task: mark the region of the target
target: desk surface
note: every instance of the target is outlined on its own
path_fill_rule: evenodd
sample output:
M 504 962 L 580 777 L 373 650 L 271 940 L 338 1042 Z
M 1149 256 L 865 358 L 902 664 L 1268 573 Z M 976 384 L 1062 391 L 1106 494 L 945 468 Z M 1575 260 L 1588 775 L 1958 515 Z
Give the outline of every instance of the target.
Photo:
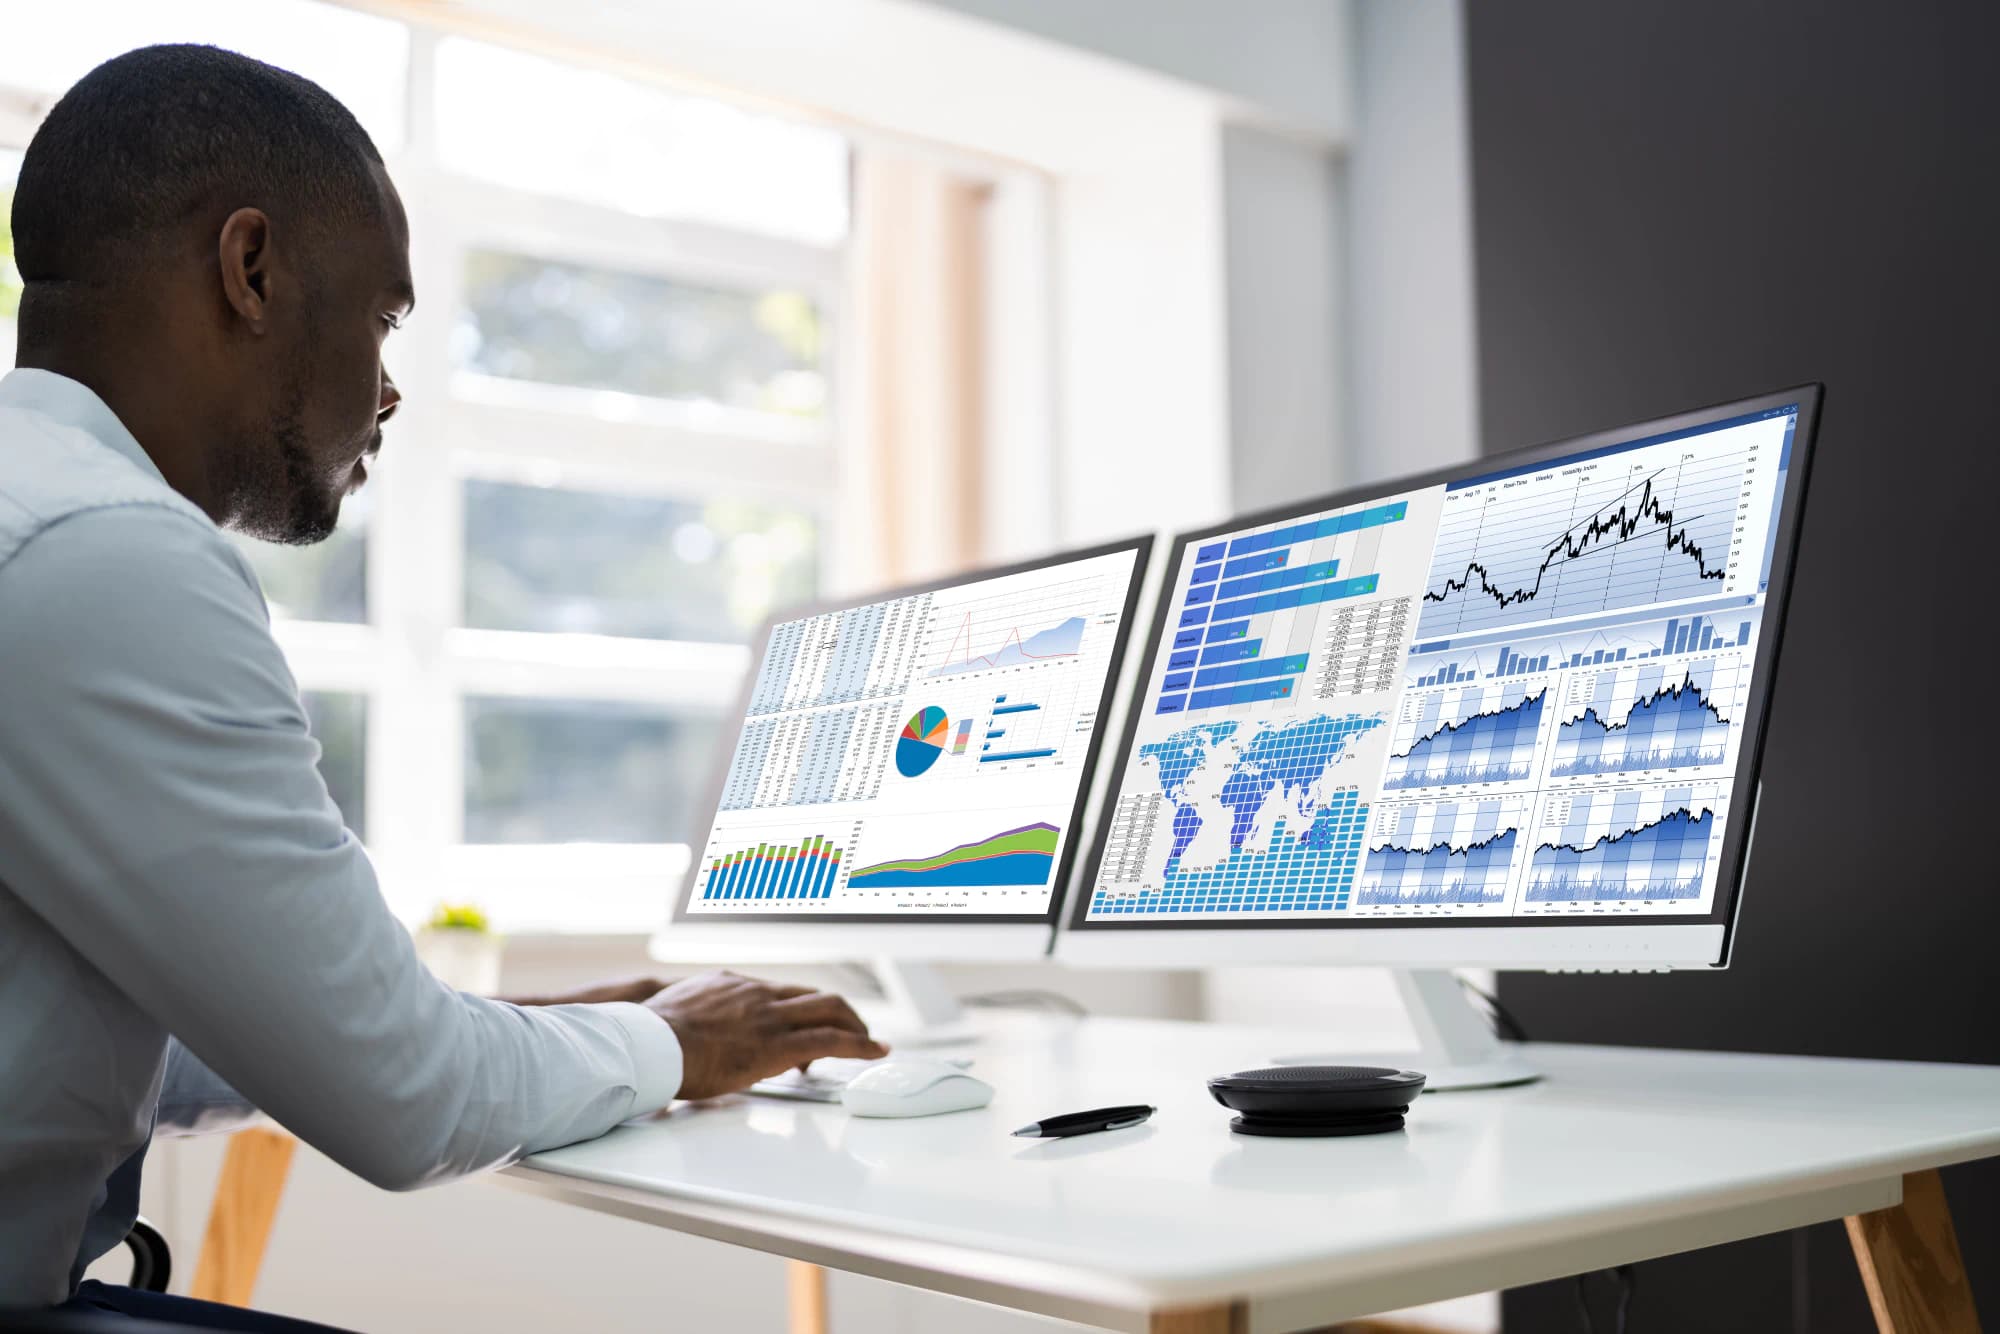
M 1144 1330 L 1147 1311 L 1231 1300 L 1249 1301 L 1252 1331 L 1283 1330 L 1710 1245 L 1896 1204 L 1904 1173 L 2000 1154 L 2000 1068 L 1537 1045 L 1526 1049 L 1550 1077 L 1526 1088 L 1426 1095 L 1413 1109 L 1405 1135 L 1292 1141 L 1235 1136 L 1203 1085 L 1207 1076 L 1264 1064 L 1272 1052 L 1313 1045 L 1295 1034 L 1153 1020 L 1011 1021 L 977 1050 L 975 1071 L 999 1088 L 993 1105 L 978 1111 L 899 1121 L 852 1119 L 840 1107 L 738 1097 L 675 1109 L 585 1144 L 539 1155 L 508 1172 L 509 1184 L 589 1207 L 840 1268 L 1111 1328 Z M 1160 1111 L 1146 1127 L 1058 1141 L 1014 1140 L 1011 1129 L 1054 1113 L 1125 1102 L 1154 1102 Z

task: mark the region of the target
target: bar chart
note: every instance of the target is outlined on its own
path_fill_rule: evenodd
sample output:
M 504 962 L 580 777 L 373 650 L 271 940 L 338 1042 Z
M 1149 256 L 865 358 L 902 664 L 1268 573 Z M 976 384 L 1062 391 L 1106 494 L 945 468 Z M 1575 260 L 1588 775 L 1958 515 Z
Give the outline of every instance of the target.
M 1372 544 L 1365 550 L 1352 539 L 1405 520 L 1409 509 L 1407 501 L 1395 501 L 1196 546 L 1175 619 L 1169 623 L 1168 659 L 1154 709 L 1156 716 L 1295 699 L 1311 654 L 1303 647 L 1287 647 L 1270 636 L 1281 613 L 1298 612 L 1316 616 L 1323 606 L 1374 594 L 1380 585 Z M 1325 554 L 1345 539 L 1350 550 L 1342 557 Z
M 786 843 L 763 842 L 710 858 L 700 896 L 702 900 L 785 901 L 830 899 L 839 880 L 844 852 L 834 839 L 819 834 Z
M 1411 651 L 1411 686 L 1417 688 L 1521 677 L 1556 670 L 1617 664 L 1751 647 L 1757 620 L 1737 610 L 1722 615 L 1694 614 L 1665 618 L 1638 625 L 1620 625 L 1602 631 L 1580 626 L 1559 636 L 1527 641 L 1484 643 L 1456 639 L 1418 643 Z

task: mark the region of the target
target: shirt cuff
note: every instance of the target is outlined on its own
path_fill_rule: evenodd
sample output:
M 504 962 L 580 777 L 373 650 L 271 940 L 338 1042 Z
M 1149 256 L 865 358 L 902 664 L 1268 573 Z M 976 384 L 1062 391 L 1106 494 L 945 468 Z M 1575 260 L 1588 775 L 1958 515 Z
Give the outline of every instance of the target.
M 683 1074 L 683 1057 L 678 1039 L 671 1026 L 663 1017 L 636 1003 L 614 1002 L 603 1006 L 627 1031 L 633 1061 L 635 1097 L 629 1116 L 646 1115 L 665 1107 L 673 1101 L 681 1085 Z

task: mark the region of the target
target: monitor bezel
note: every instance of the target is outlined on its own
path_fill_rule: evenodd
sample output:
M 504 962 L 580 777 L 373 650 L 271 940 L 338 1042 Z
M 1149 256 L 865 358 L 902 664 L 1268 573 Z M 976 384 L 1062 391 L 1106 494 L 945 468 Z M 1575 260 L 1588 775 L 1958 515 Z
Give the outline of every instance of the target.
M 1132 933 L 1280 933 L 1297 940 L 1305 933 L 1374 932 L 1487 932 L 1544 928 L 1642 930 L 1681 926 L 1723 928 L 1713 965 L 1726 965 L 1733 939 L 1747 849 L 1753 827 L 1768 713 L 1796 562 L 1802 513 L 1824 387 L 1816 382 L 1477 458 L 1408 476 L 1387 479 L 1240 516 L 1177 534 L 1159 572 L 1160 590 L 1117 749 L 1110 768 L 1088 858 L 1076 880 L 1061 931 L 1081 938 Z M 1798 412 L 1776 527 L 1771 537 L 1771 574 L 1744 720 L 1746 732 L 1731 787 L 1731 813 L 1718 866 L 1718 891 L 1707 914 L 1635 914 L 1611 920 L 1584 914 L 1525 918 L 1289 917 L 1279 920 L 1158 919 L 1090 920 L 1089 911 L 1110 830 L 1109 808 L 1115 805 L 1135 740 L 1184 560 L 1191 544 L 1313 513 L 1341 509 L 1437 485 L 1470 480 L 1598 448 L 1632 443 L 1795 404 Z
M 983 567 L 953 575 L 835 599 L 825 599 L 775 612 L 763 622 L 753 640 L 752 661 L 735 701 L 736 726 L 718 748 L 705 806 L 708 831 L 712 834 L 724 788 L 747 721 L 747 710 L 773 631 L 781 624 L 805 618 L 1102 557 L 1131 551 L 1134 561 L 1098 704 L 1099 726 L 1089 735 L 1068 827 L 1080 833 L 1107 730 L 1101 723 L 1112 718 L 1126 655 L 1134 634 L 1134 616 L 1151 571 L 1156 536 L 1143 534 L 1030 560 Z M 1067 837 L 1055 868 L 1048 907 L 1040 914 L 866 914 L 688 911 L 701 875 L 705 839 L 693 849 L 669 918 L 669 927 L 756 924 L 834 928 L 900 925 L 929 927 L 1014 925 L 1035 927 L 1047 934 L 1060 921 L 1066 895 L 1085 837 Z

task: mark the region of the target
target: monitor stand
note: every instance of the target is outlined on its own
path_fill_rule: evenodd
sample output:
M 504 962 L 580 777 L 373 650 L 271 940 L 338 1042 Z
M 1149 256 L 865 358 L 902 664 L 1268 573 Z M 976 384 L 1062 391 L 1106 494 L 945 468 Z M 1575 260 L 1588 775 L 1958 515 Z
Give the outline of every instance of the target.
M 931 964 L 886 957 L 874 960 L 871 966 L 888 1008 L 880 1022 L 871 1022 L 871 1034 L 895 1049 L 906 1050 L 955 1045 L 976 1041 L 979 1034 L 967 1019 L 957 999 Z
M 1447 969 L 1396 969 L 1394 977 L 1418 1037 L 1419 1049 L 1416 1053 L 1307 1053 L 1278 1055 L 1276 1064 L 1338 1064 L 1395 1065 L 1426 1074 L 1426 1093 L 1526 1084 L 1541 1079 L 1543 1075 L 1520 1054 L 1518 1046 L 1495 1038 L 1486 1018 L 1472 1006 L 1456 976 Z

